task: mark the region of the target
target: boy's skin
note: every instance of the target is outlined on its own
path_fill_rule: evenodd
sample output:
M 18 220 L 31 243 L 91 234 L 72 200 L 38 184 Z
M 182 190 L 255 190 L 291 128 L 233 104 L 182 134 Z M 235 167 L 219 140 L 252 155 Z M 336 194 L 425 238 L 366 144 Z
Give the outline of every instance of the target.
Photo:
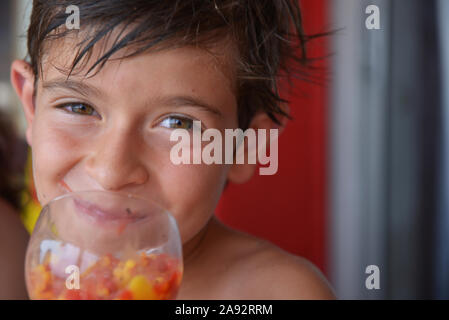
M 25 258 L 25 253 L 29 237 L 19 217 L 18 212 L 5 200 L 0 197 L 0 300 L 7 299 L 27 299 L 24 274 Z
M 52 199 L 67 192 L 64 183 L 74 191 L 97 189 L 132 194 L 154 200 L 174 215 L 178 223 L 183 244 L 184 264 L 184 276 L 178 299 L 330 299 L 335 297 L 327 282 L 318 270 L 304 259 L 290 255 L 265 241 L 229 229 L 216 220 L 213 213 L 227 180 L 236 183 L 246 182 L 253 174 L 257 166 L 251 164 L 237 165 L 175 165 L 170 162 L 170 149 L 175 143 L 168 140 L 173 129 L 168 127 L 166 119 L 169 115 L 201 120 L 204 129 L 217 128 L 224 134 L 224 128 L 237 128 L 238 123 L 233 49 L 228 43 L 217 44 L 211 53 L 199 48 L 187 47 L 145 53 L 131 58 L 111 60 L 92 78 L 85 78 L 82 71 L 70 76 L 70 80 L 75 81 L 71 88 L 63 88 L 67 75 L 60 71 L 69 67 L 73 57 L 73 39 L 66 38 L 52 43 L 43 59 L 43 79 L 38 79 L 36 96 L 34 100 L 34 78 L 30 66 L 24 61 L 15 61 L 12 66 L 11 78 L 14 87 L 21 100 L 28 125 L 26 136 L 33 153 L 33 172 L 39 201 L 43 206 Z M 90 105 L 97 111 L 87 115 L 71 114 L 54 106 L 79 101 Z M 265 113 L 259 113 L 252 119 L 250 127 L 263 129 L 278 128 Z M 174 98 L 180 96 L 195 99 L 207 107 L 199 107 Z M 83 72 L 94 62 L 94 57 L 84 66 Z M 80 81 L 87 86 L 79 87 Z M 92 56 L 96 57 L 98 52 L 94 51 Z M 113 58 L 120 58 L 120 53 Z

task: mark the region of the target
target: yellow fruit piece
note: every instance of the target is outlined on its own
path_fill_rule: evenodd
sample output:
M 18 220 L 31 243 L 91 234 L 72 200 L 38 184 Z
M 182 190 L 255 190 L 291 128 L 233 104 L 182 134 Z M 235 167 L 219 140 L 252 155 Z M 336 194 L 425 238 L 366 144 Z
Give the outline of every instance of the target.
M 131 277 L 132 273 L 131 273 L 133 269 L 136 265 L 136 262 L 133 260 L 127 260 L 125 264 L 123 269 L 124 277 L 129 279 Z
M 131 269 L 136 266 L 136 262 L 133 260 L 127 260 L 125 264 L 125 268 L 127 269 Z
M 142 275 L 138 275 L 138 276 L 133 277 L 128 286 L 129 289 L 132 293 L 135 300 L 156 300 L 157 296 L 155 292 L 154 291 L 153 287 L 146 278 Z

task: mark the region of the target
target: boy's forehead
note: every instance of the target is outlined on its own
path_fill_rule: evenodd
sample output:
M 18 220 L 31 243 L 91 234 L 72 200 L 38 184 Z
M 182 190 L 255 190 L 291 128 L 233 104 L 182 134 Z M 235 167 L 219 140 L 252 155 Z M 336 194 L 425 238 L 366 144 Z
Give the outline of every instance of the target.
M 136 56 L 128 57 L 135 49 L 131 46 L 123 48 L 114 53 L 106 62 L 104 68 L 99 69 L 98 66 L 87 74 L 89 70 L 113 45 L 114 34 L 97 42 L 93 47 L 80 61 L 72 70 L 73 63 L 79 52 L 79 43 L 83 33 L 70 33 L 61 38 L 48 41 L 44 47 L 42 58 L 42 73 L 39 80 L 47 81 L 55 77 L 68 76 L 84 79 L 95 76 L 97 72 L 101 73 L 102 69 L 106 69 L 112 65 L 117 69 L 127 60 L 146 55 L 149 59 L 145 59 L 145 61 L 150 61 L 150 59 L 171 61 L 184 66 L 188 65 L 191 67 L 197 66 L 201 68 L 207 67 L 210 71 L 215 71 L 222 74 L 228 81 L 232 92 L 236 93 L 236 81 L 237 53 L 236 46 L 228 39 L 206 46 L 208 48 L 195 46 L 178 46 L 174 43 L 165 45 L 162 47 L 156 47 L 141 53 Z M 143 65 L 141 72 L 145 72 L 145 65 Z

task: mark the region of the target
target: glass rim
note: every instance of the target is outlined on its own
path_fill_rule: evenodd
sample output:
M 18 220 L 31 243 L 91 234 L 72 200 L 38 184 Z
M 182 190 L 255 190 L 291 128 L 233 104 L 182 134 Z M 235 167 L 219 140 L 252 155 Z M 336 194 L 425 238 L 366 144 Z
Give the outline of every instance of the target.
M 122 198 L 125 199 L 131 199 L 138 200 L 151 205 L 158 209 L 159 213 L 167 215 L 170 219 L 177 223 L 177 222 L 173 214 L 168 210 L 164 208 L 152 199 L 147 199 L 130 193 L 109 191 L 105 190 L 98 190 L 90 189 L 92 190 L 74 191 L 68 192 L 58 196 L 49 201 L 48 203 L 43 206 L 42 211 L 46 207 L 48 207 L 54 202 L 79 195 L 86 194 L 93 194 L 93 193 Z

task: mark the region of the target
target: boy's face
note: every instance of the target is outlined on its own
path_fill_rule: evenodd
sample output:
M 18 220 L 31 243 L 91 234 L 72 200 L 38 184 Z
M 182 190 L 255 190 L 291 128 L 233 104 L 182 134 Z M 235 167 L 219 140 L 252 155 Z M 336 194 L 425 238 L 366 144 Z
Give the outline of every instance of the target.
M 102 190 L 126 193 L 153 200 L 175 215 L 184 243 L 193 237 L 207 222 L 214 210 L 229 174 L 230 165 L 174 165 L 170 160 L 170 149 L 176 142 L 170 142 L 170 134 L 176 127 L 189 128 L 192 120 L 200 120 L 204 128 L 218 128 L 224 134 L 224 128 L 237 128 L 237 106 L 231 73 L 224 72 L 231 69 L 224 57 L 220 64 L 208 53 L 200 49 L 187 47 L 142 54 L 135 57 L 108 61 L 98 74 L 90 78 L 84 77 L 85 72 L 78 72 L 67 80 L 67 68 L 72 60 L 73 45 L 66 38 L 64 46 L 59 45 L 49 49 L 43 61 L 43 76 L 37 83 L 37 92 L 34 106 L 28 106 L 22 95 L 22 101 L 26 110 L 29 125 L 27 135 L 28 142 L 32 147 L 33 171 L 38 198 L 42 205 L 69 191 Z M 97 59 L 95 50 L 86 68 Z

